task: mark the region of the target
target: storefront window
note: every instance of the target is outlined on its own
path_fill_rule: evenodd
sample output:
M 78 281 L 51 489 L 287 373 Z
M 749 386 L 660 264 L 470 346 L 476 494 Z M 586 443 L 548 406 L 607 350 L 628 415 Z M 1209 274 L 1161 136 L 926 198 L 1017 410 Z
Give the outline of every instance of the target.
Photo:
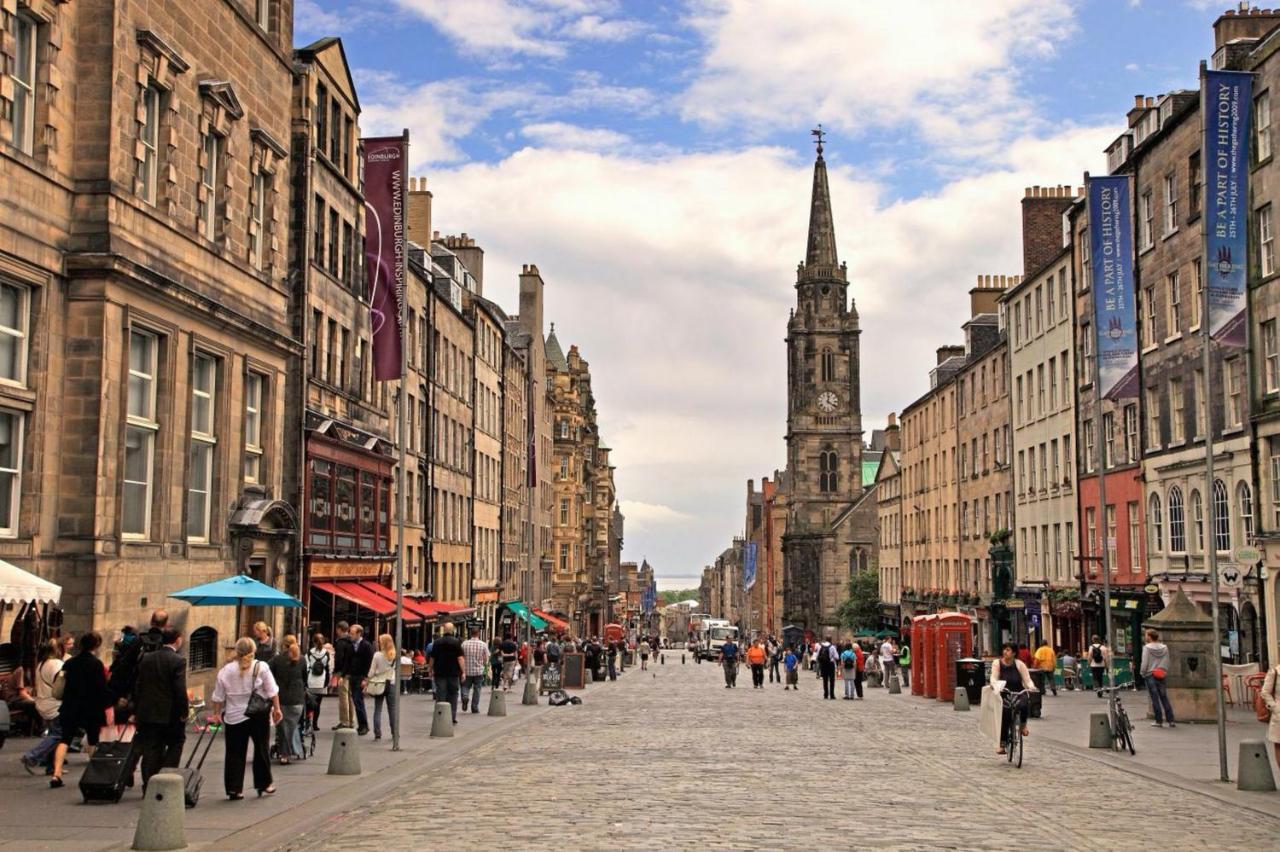
M 360 549 L 368 551 L 374 551 L 376 545 L 375 504 L 375 497 L 377 489 L 376 477 L 372 474 L 367 472 L 361 472 L 360 499 Z
M 334 545 L 340 549 L 356 549 L 355 531 L 356 527 L 356 472 L 354 468 L 340 465 L 337 469 L 335 488 L 335 498 Z
M 311 465 L 311 497 L 309 505 L 309 525 L 308 540 L 311 545 L 331 546 L 332 512 L 332 467 L 328 461 L 312 460 Z

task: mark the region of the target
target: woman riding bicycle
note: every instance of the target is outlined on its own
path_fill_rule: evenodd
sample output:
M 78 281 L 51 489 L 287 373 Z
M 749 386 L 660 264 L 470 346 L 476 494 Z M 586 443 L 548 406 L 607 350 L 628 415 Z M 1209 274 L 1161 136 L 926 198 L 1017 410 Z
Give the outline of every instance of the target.
M 1016 655 L 1017 649 L 1015 645 L 1007 643 L 1002 646 L 1001 657 L 992 664 L 990 682 L 993 690 L 998 694 L 1002 689 L 1011 692 L 1018 692 L 1018 685 L 1027 692 L 1037 692 L 1027 667 Z M 1018 713 L 1021 734 L 1025 738 L 1029 733 L 1027 725 L 1028 703 L 1023 695 L 1011 705 L 1005 705 L 1002 713 L 1000 743 L 997 754 L 1006 754 L 1004 743 L 1008 740 L 1013 711 Z

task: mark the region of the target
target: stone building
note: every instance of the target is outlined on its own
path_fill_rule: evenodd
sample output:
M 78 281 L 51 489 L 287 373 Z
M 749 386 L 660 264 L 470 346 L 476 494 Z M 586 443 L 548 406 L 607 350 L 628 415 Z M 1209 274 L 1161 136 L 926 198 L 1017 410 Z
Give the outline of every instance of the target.
M 900 604 L 904 583 L 902 552 L 903 548 L 902 526 L 903 516 L 901 462 L 900 449 L 886 449 L 882 456 L 876 472 L 877 522 L 879 536 L 878 557 L 881 607 L 892 608 L 895 621 L 901 618 Z M 895 414 L 889 413 L 887 431 L 899 432 Z
M 191 671 L 209 671 L 254 612 L 210 607 L 190 611 L 166 597 L 171 591 L 243 571 L 292 592 L 298 591 L 297 511 L 285 495 L 285 378 L 300 349 L 290 326 L 287 234 L 293 4 L 287 0 L 262 11 L 244 2 L 126 5 L 99 0 L 7 2 L 0 5 L 6 75 L 0 93 L 0 180 L 11 203 L 0 209 L 0 293 L 13 320 L 4 333 L 15 342 L 0 396 L 7 490 L 0 530 L 0 556 L 62 585 L 67 629 L 113 632 L 125 624 L 142 625 L 152 607 L 168 606 L 177 625 L 190 633 Z
M 1063 213 L 1071 206 L 1074 194 L 1069 186 L 1027 188 L 1022 203 L 1024 272 L 1020 282 L 1008 289 L 1001 300 L 1006 319 L 1010 368 L 1013 481 L 1015 505 L 1013 509 L 1014 599 L 1007 622 L 1002 623 L 1003 638 L 1018 642 L 1068 639 L 1054 635 L 1049 606 L 1049 589 L 1075 588 L 1076 448 L 1072 255 L 1064 233 Z
M 504 436 L 503 409 L 503 345 L 505 314 L 499 307 L 482 296 L 483 278 L 477 275 L 477 290 L 464 300 L 473 324 L 475 360 L 474 494 L 472 603 L 489 636 L 493 635 L 499 597 L 503 502 L 502 475 Z
M 584 509 L 587 472 L 586 450 L 591 438 L 591 417 L 593 402 L 590 396 L 588 367 L 574 347 L 565 357 L 552 325 L 547 341 L 547 381 L 552 393 L 554 452 L 551 462 L 555 484 L 555 500 L 552 521 L 553 553 L 555 557 L 552 594 L 554 605 L 552 609 L 577 624 L 585 603 L 588 584 L 584 547 Z
M 532 588 L 525 588 L 525 582 L 531 579 L 527 572 L 534 543 L 533 529 L 529 509 L 537 498 L 537 490 L 529 486 L 529 461 L 528 452 L 530 419 L 528 408 L 529 374 L 525 356 L 515 345 L 512 321 L 507 318 L 502 337 L 502 450 L 501 473 L 502 489 L 501 562 L 498 601 L 531 600 Z
M 814 169 L 806 258 L 798 267 L 795 287 L 797 302 L 787 325 L 788 387 L 787 432 L 787 468 L 791 483 L 786 534 L 784 540 L 784 622 L 817 631 L 836 627 L 836 609 L 844 598 L 852 572 L 875 566 L 875 505 L 863 483 L 858 315 L 849 298 L 846 266 L 838 261 L 826 167 L 820 141 Z

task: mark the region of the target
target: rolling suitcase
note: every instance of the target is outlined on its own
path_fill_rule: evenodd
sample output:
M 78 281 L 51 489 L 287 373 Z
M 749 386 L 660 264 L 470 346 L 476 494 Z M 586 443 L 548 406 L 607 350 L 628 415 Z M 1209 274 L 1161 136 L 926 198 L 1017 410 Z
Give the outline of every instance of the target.
M 132 739 L 128 741 L 101 742 L 94 752 L 79 782 L 79 788 L 85 802 L 119 802 L 126 788 L 133 763 L 133 753 L 137 745 Z
M 185 807 L 192 808 L 197 807 L 203 783 L 202 768 L 220 727 L 207 726 L 200 734 L 185 764 L 177 770 L 183 779 Z M 206 735 L 211 729 L 212 731 L 202 753 L 199 749 Z M 200 753 L 199 759 L 192 767 L 198 753 Z

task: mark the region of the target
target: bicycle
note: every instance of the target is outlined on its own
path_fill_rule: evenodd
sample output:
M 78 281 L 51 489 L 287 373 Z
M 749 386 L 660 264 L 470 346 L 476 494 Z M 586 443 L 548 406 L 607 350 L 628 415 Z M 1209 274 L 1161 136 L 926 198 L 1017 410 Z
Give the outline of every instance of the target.
M 1023 741 L 1022 726 L 1014 711 L 1021 705 L 1026 704 L 1029 691 L 1024 689 L 1017 692 L 1002 691 L 1003 713 L 1009 718 L 1008 733 L 1002 740 L 1008 761 L 1021 768 L 1023 760 Z
M 1132 736 L 1133 726 L 1127 713 L 1122 704 L 1119 694 L 1121 690 L 1134 688 L 1134 684 L 1130 683 L 1107 687 L 1103 687 L 1101 691 L 1108 694 L 1108 721 L 1112 742 L 1112 748 L 1117 751 L 1128 750 L 1131 756 L 1136 754 Z

